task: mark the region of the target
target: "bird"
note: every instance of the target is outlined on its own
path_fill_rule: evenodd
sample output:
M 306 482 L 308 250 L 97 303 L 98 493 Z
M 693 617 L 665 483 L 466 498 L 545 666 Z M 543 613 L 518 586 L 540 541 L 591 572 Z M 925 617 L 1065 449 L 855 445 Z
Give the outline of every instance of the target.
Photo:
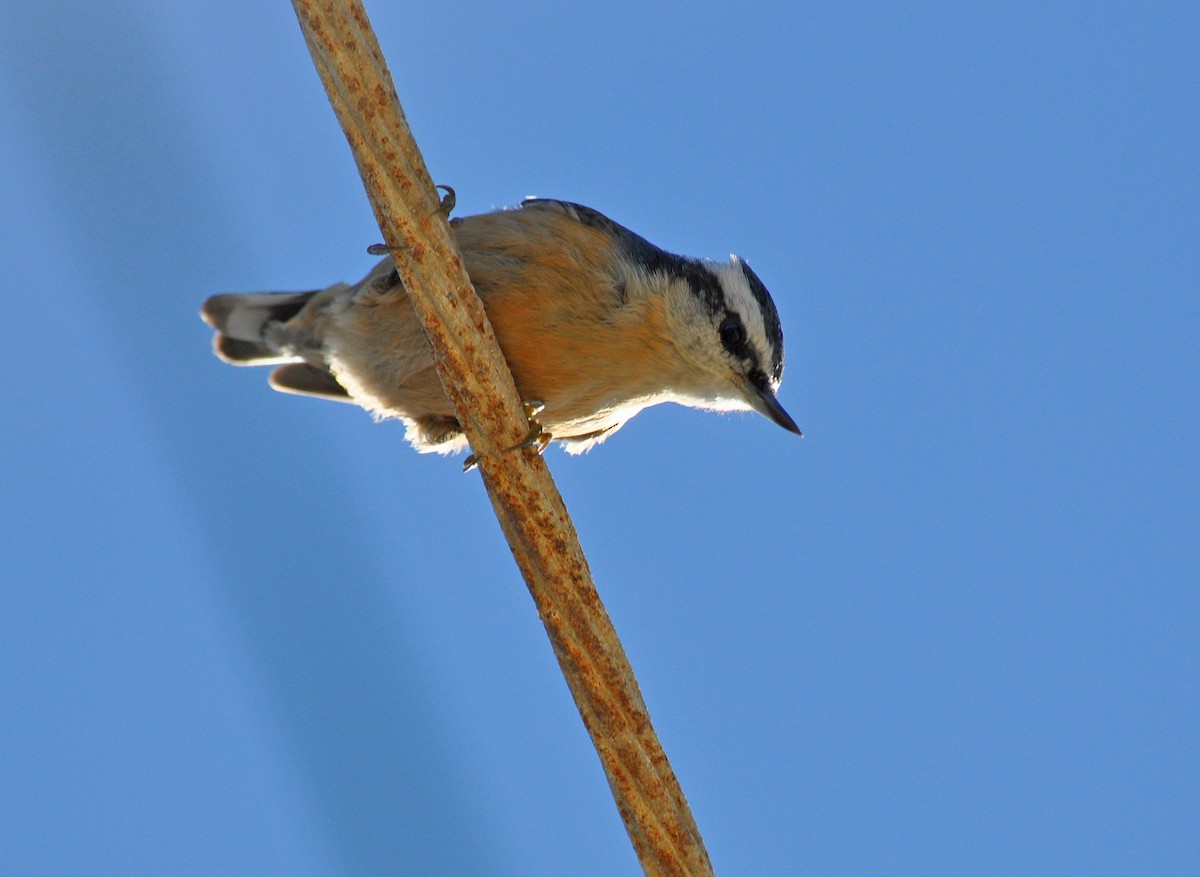
M 548 440 L 560 441 L 568 452 L 581 453 L 604 441 L 644 408 L 667 402 L 708 410 L 753 410 L 798 436 L 803 434 L 777 399 L 784 364 L 783 335 L 778 312 L 767 288 L 746 262 L 735 255 L 723 262 L 681 256 L 665 251 L 596 210 L 568 201 L 527 197 L 519 206 L 450 220 L 452 233 L 528 412 L 535 416 L 540 450 Z M 466 449 L 467 440 L 436 372 L 433 355 L 406 294 L 390 259 L 381 260 L 360 282 L 295 293 L 225 293 L 206 299 L 200 316 L 215 330 L 214 351 L 221 360 L 239 366 L 274 365 L 268 381 L 275 390 L 358 404 L 379 419 L 398 419 L 406 425 L 405 438 L 420 452 L 451 453 Z

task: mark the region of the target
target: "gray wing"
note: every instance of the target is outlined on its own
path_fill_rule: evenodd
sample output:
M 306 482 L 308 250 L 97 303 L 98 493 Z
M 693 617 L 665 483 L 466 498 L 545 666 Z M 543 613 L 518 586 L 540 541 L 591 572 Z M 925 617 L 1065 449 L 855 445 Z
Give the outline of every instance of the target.
M 531 197 L 521 201 L 521 209 L 555 210 L 569 216 L 584 225 L 601 231 L 618 243 L 625 251 L 632 261 L 642 263 L 652 268 L 664 262 L 677 262 L 683 258 L 660 249 L 639 235 L 609 218 L 598 211 L 580 204 L 560 200 Z
M 630 261 L 641 266 L 647 273 L 660 274 L 686 282 L 700 301 L 715 315 L 725 310 L 724 294 L 716 275 L 700 260 L 671 253 L 654 245 L 647 240 L 595 210 L 575 203 L 548 199 L 527 198 L 520 205 L 525 209 L 553 209 L 570 216 L 585 225 L 599 230 L 612 237 L 618 246 L 622 247 Z

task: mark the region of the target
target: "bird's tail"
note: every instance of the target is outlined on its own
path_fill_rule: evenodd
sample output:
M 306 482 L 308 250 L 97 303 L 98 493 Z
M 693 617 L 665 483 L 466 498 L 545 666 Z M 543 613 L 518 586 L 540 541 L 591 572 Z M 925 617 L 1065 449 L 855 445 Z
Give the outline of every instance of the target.
M 214 340 L 214 351 L 219 358 L 233 365 L 267 365 L 294 362 L 300 358 L 280 349 L 267 341 L 266 330 L 269 324 L 287 322 L 300 312 L 317 291 L 297 293 L 272 293 L 222 294 L 211 297 L 203 303 L 201 317 L 218 332 Z

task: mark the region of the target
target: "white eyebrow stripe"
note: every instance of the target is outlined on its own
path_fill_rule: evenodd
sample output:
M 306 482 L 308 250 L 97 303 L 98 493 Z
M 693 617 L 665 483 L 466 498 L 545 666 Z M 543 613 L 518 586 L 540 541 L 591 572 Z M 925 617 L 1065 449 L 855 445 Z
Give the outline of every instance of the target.
M 751 347 L 757 355 L 759 367 L 769 374 L 773 369 L 777 353 L 776 348 L 768 332 L 763 312 L 763 306 L 753 293 L 743 272 L 741 263 L 735 255 L 728 263 L 710 263 L 710 267 L 720 279 L 728 304 L 741 317 Z

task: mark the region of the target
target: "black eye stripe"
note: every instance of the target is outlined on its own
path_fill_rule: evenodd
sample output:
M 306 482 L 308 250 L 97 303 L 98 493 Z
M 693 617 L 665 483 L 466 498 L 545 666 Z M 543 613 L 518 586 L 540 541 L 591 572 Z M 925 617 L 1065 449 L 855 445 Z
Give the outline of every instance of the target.
M 763 321 L 763 328 L 770 347 L 770 374 L 777 381 L 781 375 L 783 366 L 783 337 L 778 312 L 771 297 L 763 283 L 744 260 L 739 260 L 744 275 L 748 283 L 752 294 L 759 306 Z

